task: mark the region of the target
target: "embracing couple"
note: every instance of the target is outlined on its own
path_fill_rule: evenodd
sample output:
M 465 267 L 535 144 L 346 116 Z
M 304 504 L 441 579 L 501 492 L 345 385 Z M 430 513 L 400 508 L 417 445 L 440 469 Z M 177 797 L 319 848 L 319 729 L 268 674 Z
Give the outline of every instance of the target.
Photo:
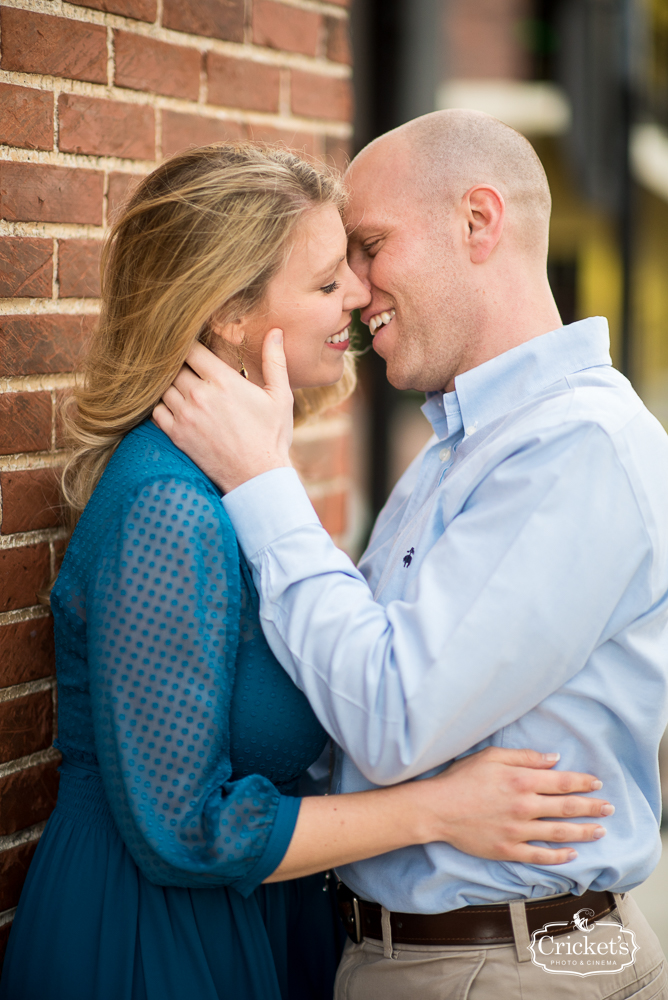
M 327 1000 L 455 1000 L 668 997 L 662 951 L 628 892 L 650 874 L 660 852 L 657 750 L 668 713 L 668 439 L 624 378 L 611 367 L 606 322 L 594 317 L 563 328 L 546 277 L 550 196 L 543 168 L 526 139 L 479 112 L 450 111 L 424 116 L 375 141 L 353 161 L 344 182 L 279 148 L 229 143 L 189 151 L 164 163 L 139 186 L 111 234 L 104 255 L 103 310 L 69 422 L 76 449 L 65 477 L 66 496 L 80 516 L 52 594 L 58 663 L 61 781 L 58 803 L 35 854 L 12 930 L 0 995 L 4 1000 Z M 396 485 L 357 569 L 328 539 L 288 461 L 292 424 L 342 400 L 355 384 L 347 328 L 359 308 L 394 386 L 421 390 L 434 435 Z M 324 761 L 326 795 L 308 794 L 315 760 Z M 326 871 L 336 868 L 341 919 Z

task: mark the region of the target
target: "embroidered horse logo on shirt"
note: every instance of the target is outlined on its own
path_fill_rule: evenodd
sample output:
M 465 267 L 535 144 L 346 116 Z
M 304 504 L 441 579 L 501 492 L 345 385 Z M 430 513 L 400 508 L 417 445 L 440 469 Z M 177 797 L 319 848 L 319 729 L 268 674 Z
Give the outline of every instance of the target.
M 413 547 L 411 547 L 403 558 L 403 562 L 404 568 L 408 568 L 410 565 L 415 551 Z

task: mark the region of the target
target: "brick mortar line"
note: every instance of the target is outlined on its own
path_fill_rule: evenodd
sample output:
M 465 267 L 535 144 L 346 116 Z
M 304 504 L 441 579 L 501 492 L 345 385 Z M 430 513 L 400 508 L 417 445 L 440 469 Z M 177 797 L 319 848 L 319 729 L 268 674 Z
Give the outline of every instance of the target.
M 154 92 L 74 80 L 52 76 L 0 69 L 0 82 L 36 90 L 41 93 L 68 94 L 117 103 L 131 104 L 198 116 L 223 120 L 231 120 L 253 124 L 274 124 L 278 119 L 289 121 L 290 125 L 303 129 L 318 127 L 325 132 L 329 129 L 340 130 L 341 126 L 352 128 L 351 123 L 342 120 L 326 119 L 321 117 L 311 118 L 290 113 L 263 112 L 231 106 L 213 104 L 162 95 Z M 82 156 L 58 150 L 26 150 L 30 155 L 59 152 L 67 156 Z M 92 158 L 127 162 L 128 158 L 96 156 Z M 347 79 L 349 75 L 315 74 L 335 79 Z M 14 149 L 10 144 L 3 144 L 0 149 Z M 137 160 L 141 164 L 147 161 Z
M 27 621 L 36 620 L 49 617 L 51 613 L 50 608 L 45 605 L 36 605 L 30 608 L 21 609 L 14 611 L 0 612 L 0 625 L 9 625 Z
M 46 763 L 60 759 L 60 753 L 55 748 L 51 747 L 49 749 L 37 752 L 22 758 L 2 764 L 0 764 L 0 779 L 39 764 Z
M 156 105 L 154 112 L 155 123 L 154 132 L 154 152 L 156 163 L 160 162 L 163 158 L 163 109 Z
M 103 19 L 98 21 L 85 21 L 92 23 L 185 48 L 193 48 L 203 53 L 213 52 L 235 58 L 322 74 L 337 77 L 352 77 L 352 65 L 326 59 L 320 56 L 310 56 L 300 53 L 274 49 L 247 42 L 240 43 L 175 31 L 157 26 L 153 23 L 136 21 L 126 22 L 120 16 L 91 11 L 89 13 L 99 13 Z M 23 5 L 21 0 L 3 0 L 3 5 L 31 10 Z M 33 12 L 55 15 L 51 8 L 48 12 L 38 11 Z M 56 0 L 48 0 L 51 7 Z M 85 20 L 80 18 L 69 18 L 73 20 Z
M 12 922 L 17 910 L 17 906 L 7 910 L 0 913 L 0 929 L 7 924 Z
M 277 114 L 273 112 L 258 112 L 248 109 L 216 104 L 198 99 L 193 100 L 165 95 L 154 91 L 76 80 L 43 74 L 31 74 L 20 71 L 0 69 L 0 83 L 31 89 L 43 93 L 53 93 L 56 98 L 61 94 L 69 94 L 114 102 L 135 104 L 141 106 L 159 107 L 184 113 L 198 109 L 206 112 L 208 117 L 215 117 L 220 114 L 227 115 L 231 113 L 268 116 Z M 328 79 L 350 79 L 349 74 L 324 74 L 309 70 L 304 71 Z M 274 68 L 290 73 L 294 67 L 279 65 Z M 300 121 L 326 121 L 320 118 L 310 119 L 289 115 Z
M 12 834 L 8 834 L 0 836 L 0 852 L 12 849 L 39 840 L 47 822 L 43 821 L 39 823 Z
M 110 193 L 110 175 L 109 171 L 105 171 L 103 181 L 102 216 L 102 224 L 100 230 L 100 238 L 104 239 L 109 231 L 109 219 L 110 207 L 109 203 Z
M 53 95 L 53 148 L 57 150 L 59 143 L 59 124 L 58 101 L 58 93 L 54 88 Z
M 132 18 L 128 16 L 93 10 L 65 0 L 41 0 L 37 0 L 39 4 L 39 12 L 49 12 L 55 8 L 62 14 L 58 15 L 78 20 L 85 20 L 91 23 L 108 23 L 100 18 L 112 18 L 116 21 L 127 22 L 159 28 L 162 27 L 162 9 L 157 12 L 158 16 L 154 22 L 147 22 Z M 280 4 L 344 20 L 350 19 L 350 10 L 335 3 L 329 3 L 325 0 L 277 0 Z M 7 6 L 13 6 L 37 11 L 36 0 L 5 0 Z M 176 35 L 186 34 L 172 29 L 162 28 Z M 77 13 L 81 13 L 81 17 L 72 17 L 71 12 L 73 8 Z M 97 15 L 94 22 L 90 14 Z M 162 8 L 162 0 L 159 1 Z
M 88 23 L 108 23 L 107 18 L 113 18 L 114 22 L 118 21 L 160 28 L 162 20 L 162 4 L 160 0 L 156 20 L 152 22 L 148 22 L 126 16 L 96 10 L 63 0 L 3 0 L 4 5 L 39 13 L 52 14 Z M 349 18 L 349 9 L 333 3 L 328 3 L 324 0 L 277 0 L 287 5 L 343 19 Z
M 30 695 L 52 690 L 56 685 L 56 680 L 55 676 L 50 676 L 44 678 L 11 686 L 0 688 L 0 703 L 6 702 Z
M 107 234 L 105 228 L 101 226 L 60 223 L 52 223 L 29 221 L 0 220 L 0 236 L 36 238 L 75 239 L 95 239 L 103 241 Z
M 212 120 L 255 126 L 264 126 L 283 131 L 301 134 L 315 134 L 327 137 L 349 139 L 353 132 L 353 124 L 343 121 L 302 118 L 297 116 L 252 112 L 244 112 L 233 109 L 213 109 L 209 106 L 194 104 L 176 108 L 160 104 L 148 104 L 156 111 L 170 110 Z M 22 162 L 71 168 L 99 170 L 120 170 L 124 167 L 123 172 L 148 172 L 155 168 L 156 160 L 146 160 L 118 157 L 112 155 L 80 154 L 57 150 L 33 150 L 2 144 L 0 148 L 0 162 Z M 132 164 L 132 169 L 128 169 L 128 164 Z
M 62 540 L 67 538 L 69 534 L 68 528 L 61 528 L 39 529 L 33 531 L 21 532 L 9 535 L 0 535 L 0 551 L 27 547 Z
M 0 299 L 0 315 L 88 315 L 100 313 L 100 300 L 83 298 L 79 299 L 71 298 L 54 299 L 50 298 L 36 299 L 15 298 Z
M 126 173 L 148 173 L 156 167 L 156 160 L 141 160 L 91 154 L 82 154 L 70 153 L 57 150 L 32 150 L 0 144 L 0 162 L 6 162 L 27 163 L 50 166 L 57 166 L 69 169 L 79 169 L 99 171 L 120 171 L 123 164 Z M 129 164 L 133 166 L 128 170 Z
M 331 479 L 320 481 L 312 481 L 301 479 L 308 496 L 310 500 L 315 500 L 343 493 L 348 493 L 352 484 L 350 476 L 338 476 Z
M 58 373 L 56 374 L 41 374 L 0 378 L 0 393 L 48 391 L 73 387 L 76 380 L 76 373 Z
M 54 301 L 59 299 L 60 292 L 60 272 L 59 240 L 52 238 L 52 295 L 51 297 Z
M 349 9 L 336 5 L 317 2 L 317 0 L 276 0 L 276 2 L 299 9 L 316 13 L 320 13 L 326 16 L 331 16 L 336 17 L 341 20 L 349 20 Z
M 115 69 L 115 51 L 113 29 L 108 25 L 106 29 L 107 55 L 107 84 L 110 88 L 114 85 Z
M 51 445 L 50 450 L 54 452 L 58 449 L 57 441 L 58 427 L 58 403 L 56 391 L 52 389 L 49 393 L 51 400 Z M 51 577 L 53 578 L 54 574 L 53 557 L 53 546 L 50 546 L 51 554 Z
M 0 456 L 0 471 L 18 471 L 36 469 L 56 468 L 62 466 L 69 456 L 70 452 L 66 450 L 62 450 L 54 452 L 18 453 L 10 456 Z

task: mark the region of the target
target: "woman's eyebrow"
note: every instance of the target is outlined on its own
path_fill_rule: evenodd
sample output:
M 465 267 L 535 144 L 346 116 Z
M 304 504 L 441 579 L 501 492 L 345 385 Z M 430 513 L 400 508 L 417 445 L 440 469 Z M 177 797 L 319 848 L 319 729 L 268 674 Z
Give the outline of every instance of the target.
M 316 274 L 315 277 L 317 279 L 323 278 L 330 274 L 342 261 L 346 259 L 346 254 L 339 256 L 328 265 Z

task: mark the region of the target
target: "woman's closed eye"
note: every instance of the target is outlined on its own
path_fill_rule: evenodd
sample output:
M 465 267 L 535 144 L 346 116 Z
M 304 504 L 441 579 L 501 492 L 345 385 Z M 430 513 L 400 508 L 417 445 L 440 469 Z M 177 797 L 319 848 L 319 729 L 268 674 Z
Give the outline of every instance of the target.
M 337 290 L 340 286 L 340 283 L 338 281 L 334 281 L 329 284 L 325 286 L 322 286 L 320 290 L 326 294 L 330 294 Z

